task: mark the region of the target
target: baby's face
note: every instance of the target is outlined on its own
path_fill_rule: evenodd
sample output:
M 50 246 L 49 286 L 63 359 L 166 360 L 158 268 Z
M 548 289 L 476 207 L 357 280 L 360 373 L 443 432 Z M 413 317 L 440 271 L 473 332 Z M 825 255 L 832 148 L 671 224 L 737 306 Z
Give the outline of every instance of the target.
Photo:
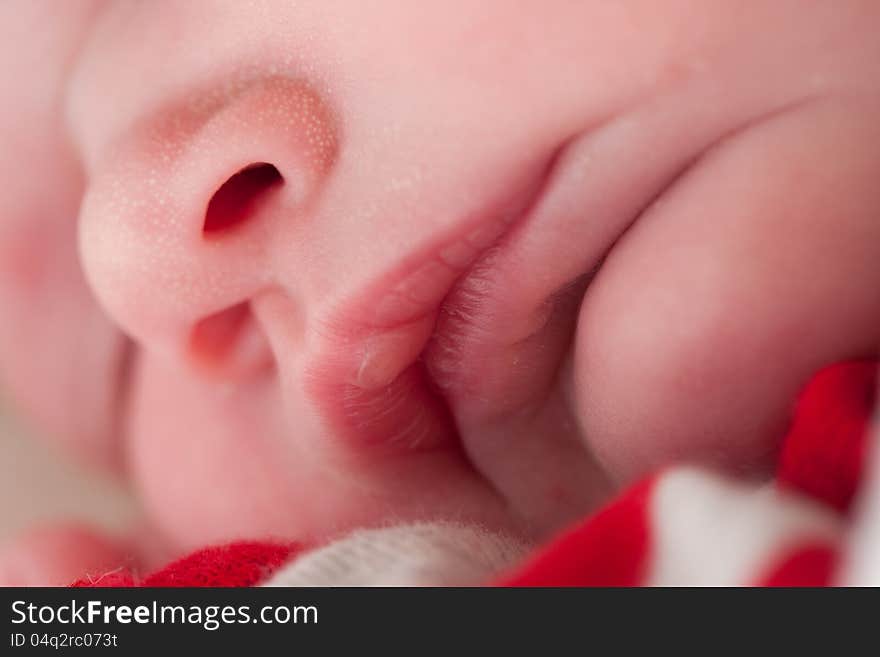
M 619 2 L 349 2 L 22 3 L 0 7 L 0 24 L 25 26 L 4 51 L 1 171 L 6 183 L 0 203 L 0 371 L 10 393 L 54 434 L 128 471 L 154 520 L 180 548 L 241 536 L 278 535 L 310 540 L 357 525 L 436 516 L 477 521 L 537 536 L 590 509 L 621 483 L 670 460 L 694 460 L 754 473 L 767 471 L 797 387 L 822 363 L 873 350 L 880 336 L 880 186 L 880 50 L 877 2 Z

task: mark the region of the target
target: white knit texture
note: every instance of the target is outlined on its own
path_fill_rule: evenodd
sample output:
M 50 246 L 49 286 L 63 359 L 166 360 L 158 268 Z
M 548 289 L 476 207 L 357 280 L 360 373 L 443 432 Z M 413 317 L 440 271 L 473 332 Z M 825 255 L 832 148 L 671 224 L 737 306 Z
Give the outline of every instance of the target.
M 435 522 L 358 530 L 343 538 L 299 557 L 273 575 L 264 585 L 269 586 L 464 586 L 484 584 L 494 575 L 516 563 L 528 551 L 524 544 L 510 537 L 476 526 L 445 522 Z
M 841 528 L 838 518 L 826 508 L 768 485 L 758 487 L 692 468 L 681 468 L 672 471 L 658 481 L 651 503 L 652 562 L 648 584 L 663 586 L 737 586 L 755 584 L 757 578 L 789 550 L 805 542 L 816 540 L 833 544 Z
M 857 503 L 856 524 L 849 537 L 846 555 L 839 583 L 844 585 L 880 587 L 880 423 L 874 434 L 863 478 L 864 482 Z

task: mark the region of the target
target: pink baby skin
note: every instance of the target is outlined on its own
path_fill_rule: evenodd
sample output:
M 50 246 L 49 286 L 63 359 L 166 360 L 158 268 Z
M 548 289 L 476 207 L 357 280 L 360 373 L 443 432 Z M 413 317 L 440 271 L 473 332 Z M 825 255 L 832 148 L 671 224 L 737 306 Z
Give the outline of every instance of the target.
M 274 537 L 315 542 L 356 527 L 437 517 L 475 522 L 536 541 L 589 512 L 620 487 L 663 464 L 687 460 L 757 477 L 768 474 L 797 389 L 819 366 L 876 351 L 880 333 L 880 4 L 870 0 L 741 2 L 695 0 L 509 3 L 501 0 L 422 2 L 53 2 L 41 0 L 0 4 L 0 72 L 0 381 L 4 392 L 43 434 L 126 478 L 142 503 L 152 560 L 230 539 Z M 81 565 L 139 549 L 77 534 L 76 548 L 39 553 L 25 537 L 0 553 L 0 574 L 36 583 L 78 576 Z M 62 545 L 71 536 L 60 530 L 39 545 Z

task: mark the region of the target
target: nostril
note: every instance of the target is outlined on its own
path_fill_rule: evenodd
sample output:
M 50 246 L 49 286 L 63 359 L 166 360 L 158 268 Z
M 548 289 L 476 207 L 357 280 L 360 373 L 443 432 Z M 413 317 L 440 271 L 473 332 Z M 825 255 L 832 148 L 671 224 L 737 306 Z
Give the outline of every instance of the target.
M 255 212 L 259 205 L 273 188 L 283 183 L 284 179 L 276 167 L 267 163 L 254 163 L 232 175 L 215 193 L 208 204 L 203 229 L 203 234 L 212 234 L 231 229 L 239 225 Z
M 273 355 L 268 341 L 251 309 L 249 302 L 242 302 L 203 319 L 194 326 L 190 339 L 190 352 L 195 362 L 204 372 L 226 378 L 237 378 L 256 374 L 271 369 L 274 363 Z

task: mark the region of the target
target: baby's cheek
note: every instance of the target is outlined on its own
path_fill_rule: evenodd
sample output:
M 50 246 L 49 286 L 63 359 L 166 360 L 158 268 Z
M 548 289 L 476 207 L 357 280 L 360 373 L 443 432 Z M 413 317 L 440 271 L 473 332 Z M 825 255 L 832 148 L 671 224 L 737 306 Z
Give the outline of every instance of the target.
M 616 477 L 625 480 L 673 460 L 694 460 L 740 471 L 761 472 L 771 468 L 798 389 L 819 368 L 833 361 L 875 353 L 880 337 L 880 221 L 880 128 L 877 102 L 857 99 L 849 101 L 818 101 L 756 125 L 703 156 L 694 169 L 645 213 L 614 249 L 586 294 L 578 325 L 574 394 L 586 440 Z

